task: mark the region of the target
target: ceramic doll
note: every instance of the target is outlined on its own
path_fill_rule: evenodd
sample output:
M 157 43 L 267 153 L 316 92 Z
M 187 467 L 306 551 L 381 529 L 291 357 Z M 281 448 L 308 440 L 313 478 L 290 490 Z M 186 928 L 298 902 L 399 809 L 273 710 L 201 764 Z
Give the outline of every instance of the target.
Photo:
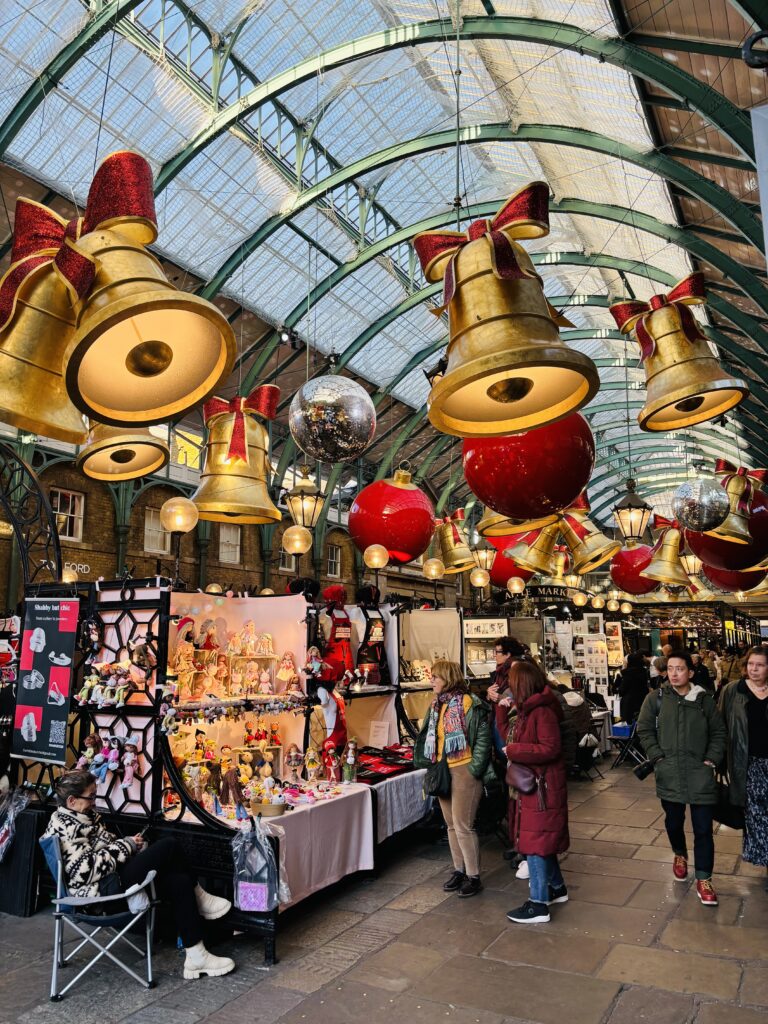
M 286 651 L 283 655 L 278 669 L 276 675 L 278 680 L 286 687 L 297 674 L 294 654 L 290 651 Z
M 91 734 L 86 736 L 83 742 L 83 749 L 76 765 L 77 769 L 90 769 L 96 756 L 101 750 L 103 745 L 101 738 L 98 734 Z
M 331 784 L 337 784 L 341 782 L 341 759 L 334 745 L 331 740 L 326 740 L 323 746 L 323 756 L 322 760 L 326 770 L 326 777 Z
M 201 629 L 198 645 L 198 650 L 209 651 L 216 651 L 220 647 L 217 636 L 217 628 L 215 622 L 210 619 L 204 622 Z
M 81 638 L 81 645 L 86 654 L 85 664 L 90 665 L 98 656 L 101 650 L 103 642 L 101 622 L 97 619 L 92 617 L 85 620 L 82 627 Z
M 292 699 L 303 699 L 304 693 L 301 686 L 301 682 L 298 675 L 294 675 L 289 682 L 286 690 L 284 696 Z
M 202 759 L 205 748 L 205 739 L 206 735 L 204 730 L 196 728 L 195 733 L 194 759 Z
M 127 790 L 133 782 L 138 765 L 139 752 L 138 749 L 138 740 L 136 736 L 132 735 L 126 739 L 123 749 L 123 753 L 121 759 L 121 763 L 123 770 L 123 780 L 121 783 L 121 788 Z
M 245 799 L 240 779 L 240 774 L 238 768 L 233 766 L 231 760 L 227 763 L 231 766 L 224 771 L 225 764 L 222 759 L 222 782 L 220 794 L 220 800 L 223 805 L 234 805 L 236 821 L 245 820 L 248 816 L 244 806 Z
M 247 620 L 239 636 L 242 654 L 246 656 L 252 657 L 256 655 L 256 643 L 257 637 L 255 623 L 251 620 Z
M 260 695 L 271 695 L 274 693 L 269 671 L 265 669 L 260 672 L 258 691 Z
M 188 764 L 185 769 L 186 778 L 188 789 L 196 803 L 202 806 L 203 802 L 202 767 L 200 764 Z
M 285 756 L 285 763 L 291 769 L 290 782 L 291 786 L 298 786 L 300 783 L 300 777 L 299 772 L 304 763 L 304 758 L 296 743 L 292 743 L 289 748 Z
M 230 771 L 233 765 L 233 758 L 231 745 L 223 744 L 220 749 L 221 773 L 223 777 Z
M 342 781 L 347 784 L 356 782 L 357 774 L 357 741 L 353 739 L 348 742 L 343 756 L 342 771 Z
M 211 799 L 213 808 L 213 813 L 219 816 L 223 813 L 220 799 L 222 784 L 222 777 L 221 764 L 214 760 L 207 762 L 208 772 L 208 777 L 206 789 Z
M 318 773 L 322 767 L 322 762 L 316 750 L 310 746 L 307 750 L 304 756 L 304 763 L 307 773 L 307 778 L 309 783 L 315 783 Z

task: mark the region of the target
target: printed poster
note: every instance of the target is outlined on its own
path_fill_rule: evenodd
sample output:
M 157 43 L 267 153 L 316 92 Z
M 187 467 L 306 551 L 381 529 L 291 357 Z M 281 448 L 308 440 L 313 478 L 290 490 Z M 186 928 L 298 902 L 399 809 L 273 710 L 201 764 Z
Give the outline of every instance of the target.
M 65 765 L 67 758 L 67 727 L 80 600 L 68 598 L 30 598 L 25 601 L 25 618 L 21 644 L 11 757 Z

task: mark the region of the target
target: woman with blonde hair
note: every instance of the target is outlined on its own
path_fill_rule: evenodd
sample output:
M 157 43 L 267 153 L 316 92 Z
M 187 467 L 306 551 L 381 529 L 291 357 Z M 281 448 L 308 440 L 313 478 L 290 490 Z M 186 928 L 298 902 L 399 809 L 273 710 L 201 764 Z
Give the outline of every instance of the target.
M 454 871 L 444 885 L 445 892 L 455 892 L 462 898 L 473 896 L 481 891 L 479 842 L 474 824 L 486 774 L 495 778 L 490 762 L 491 748 L 490 710 L 487 704 L 470 693 L 459 663 L 439 659 L 432 664 L 431 677 L 434 698 L 415 745 L 414 762 L 416 767 L 429 768 L 445 758 L 450 774 L 450 792 L 438 797 L 447 828 Z

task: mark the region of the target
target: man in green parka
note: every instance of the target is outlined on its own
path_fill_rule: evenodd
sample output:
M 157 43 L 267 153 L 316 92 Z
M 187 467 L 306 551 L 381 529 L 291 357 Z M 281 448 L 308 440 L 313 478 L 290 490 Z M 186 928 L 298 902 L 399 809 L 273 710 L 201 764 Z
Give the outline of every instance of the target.
M 673 853 L 673 873 L 675 880 L 683 882 L 688 879 L 688 857 L 684 826 L 686 805 L 690 806 L 694 837 L 694 861 L 697 895 L 704 906 L 717 906 L 718 900 L 711 879 L 714 865 L 713 810 L 717 800 L 716 769 L 723 759 L 726 742 L 725 726 L 712 696 L 701 687 L 693 685 L 694 666 L 690 654 L 684 651 L 672 651 L 667 660 L 668 683 L 645 699 L 638 719 L 637 734 L 649 759 L 653 762 L 658 796 L 665 812 L 665 825 Z

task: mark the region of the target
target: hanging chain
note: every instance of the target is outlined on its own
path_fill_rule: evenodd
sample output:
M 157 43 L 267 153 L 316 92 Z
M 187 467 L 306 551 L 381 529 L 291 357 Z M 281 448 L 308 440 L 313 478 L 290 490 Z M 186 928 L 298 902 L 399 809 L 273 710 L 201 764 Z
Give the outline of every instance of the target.
M 461 123 L 460 112 L 460 78 L 462 73 L 460 64 L 461 58 L 461 19 L 460 0 L 456 0 L 456 57 L 455 70 L 456 114 L 455 120 L 456 124 L 455 177 L 455 188 L 454 205 L 456 213 L 456 222 L 457 230 L 461 230 L 461 208 L 462 204 L 461 189 L 461 165 L 460 142 Z

